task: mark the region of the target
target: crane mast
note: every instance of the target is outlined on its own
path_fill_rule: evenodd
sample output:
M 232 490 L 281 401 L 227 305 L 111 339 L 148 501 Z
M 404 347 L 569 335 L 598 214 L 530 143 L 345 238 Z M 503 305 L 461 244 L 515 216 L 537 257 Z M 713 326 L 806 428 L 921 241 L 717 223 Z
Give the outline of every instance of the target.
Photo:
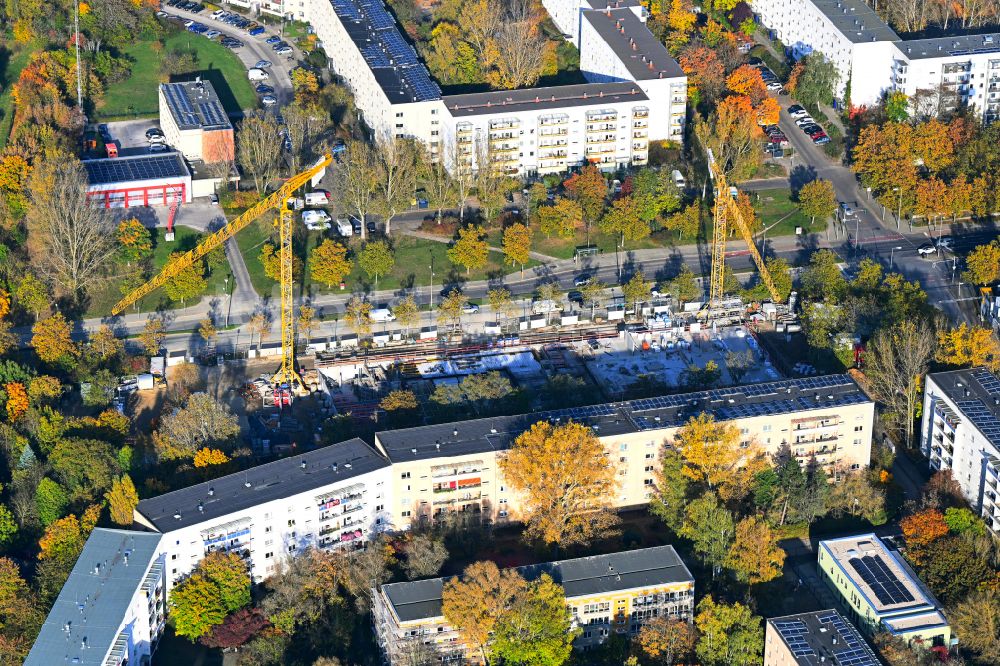
M 713 234 L 712 257 L 708 309 L 710 311 L 720 306 L 724 295 L 723 285 L 725 268 L 725 249 L 730 224 L 734 224 L 747 244 L 750 253 L 757 267 L 762 281 L 767 288 L 774 302 L 779 304 L 783 300 L 778 291 L 762 257 L 755 244 L 751 228 L 743 218 L 737 203 L 737 188 L 728 185 L 724 172 L 715 159 L 713 152 L 708 149 L 708 163 L 711 176 L 715 182 L 714 229 Z
M 280 270 L 282 359 L 280 368 L 271 381 L 277 385 L 286 384 L 300 392 L 304 391 L 304 385 L 296 369 L 294 348 L 295 338 L 294 322 L 293 263 L 292 244 L 294 212 L 288 208 L 287 202 L 294 192 L 325 170 L 332 161 L 332 155 L 327 153 L 309 168 L 291 177 L 276 191 L 256 203 L 232 221 L 209 236 L 193 249 L 169 261 L 159 274 L 120 300 L 112 309 L 112 314 L 117 315 L 150 293 L 163 285 L 212 251 L 218 248 L 269 210 L 278 208 L 279 213 L 277 222 L 280 250 L 279 254 Z

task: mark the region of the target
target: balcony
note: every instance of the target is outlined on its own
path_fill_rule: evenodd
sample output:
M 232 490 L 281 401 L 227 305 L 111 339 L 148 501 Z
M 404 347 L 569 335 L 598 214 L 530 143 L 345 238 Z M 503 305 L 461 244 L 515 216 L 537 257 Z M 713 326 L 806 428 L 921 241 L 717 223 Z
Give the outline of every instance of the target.
M 497 129 L 513 128 L 517 128 L 520 124 L 519 120 L 513 119 L 505 120 L 492 121 L 489 126 L 491 131 Z
M 633 109 L 633 113 L 632 114 L 633 118 L 648 118 L 649 114 L 648 108 L 642 107 L 638 107 Z
M 613 121 L 617 119 L 618 115 L 616 111 L 603 111 L 599 112 L 589 112 L 586 117 L 588 123 L 600 121 Z
M 585 130 L 589 133 L 596 132 L 602 132 L 613 131 L 617 129 L 616 124 L 612 123 L 588 123 Z
M 556 114 L 554 115 L 541 116 L 538 121 L 539 125 L 543 127 L 563 125 L 568 124 L 568 115 L 564 114 Z

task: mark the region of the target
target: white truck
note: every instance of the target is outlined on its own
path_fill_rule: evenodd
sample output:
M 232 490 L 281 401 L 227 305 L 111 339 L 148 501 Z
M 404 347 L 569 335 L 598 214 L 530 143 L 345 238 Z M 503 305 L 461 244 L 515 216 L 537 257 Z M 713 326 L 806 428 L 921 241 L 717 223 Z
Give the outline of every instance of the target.
M 315 206 L 325 206 L 329 204 L 329 200 L 326 193 L 321 191 L 311 192 L 304 195 L 304 199 L 306 206 L 314 207 Z

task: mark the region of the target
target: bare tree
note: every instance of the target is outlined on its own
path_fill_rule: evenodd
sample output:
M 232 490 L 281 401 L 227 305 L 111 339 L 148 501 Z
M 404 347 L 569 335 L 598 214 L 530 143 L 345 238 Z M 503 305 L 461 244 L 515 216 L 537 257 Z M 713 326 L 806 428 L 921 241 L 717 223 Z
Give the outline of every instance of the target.
M 379 167 L 379 185 L 374 203 L 374 211 L 384 219 L 386 236 L 390 235 L 392 219 L 399 213 L 408 208 L 416 188 L 420 151 L 413 140 L 408 139 L 383 137 L 377 141 L 376 148 Z
M 915 410 L 921 398 L 922 379 L 935 352 L 935 336 L 929 325 L 923 322 L 906 321 L 889 329 L 880 329 L 869 343 L 866 355 L 866 373 L 870 387 L 880 401 L 888 407 L 892 418 L 896 419 L 905 434 L 906 446 L 910 448 L 913 436 Z
M 474 185 L 475 179 L 473 164 L 473 154 L 466 155 L 463 151 L 463 146 L 453 139 L 449 146 L 450 172 L 459 209 L 459 220 L 463 223 L 467 200 Z M 471 146 L 468 151 L 471 152 Z
M 376 193 L 379 188 L 379 163 L 374 149 L 364 141 L 351 140 L 346 144 L 346 149 L 341 155 L 341 159 L 336 168 L 336 185 L 338 198 L 347 206 L 354 211 L 361 222 L 361 236 L 363 240 L 366 236 L 365 222 L 367 214 L 372 209 Z
M 331 125 L 323 110 L 314 105 L 304 106 L 297 103 L 287 106 L 283 111 L 288 138 L 291 143 L 291 173 L 297 173 L 303 165 L 311 162 L 320 153 L 317 148 L 330 129 Z
M 509 184 L 509 180 L 496 161 L 496 155 L 487 137 L 477 137 L 476 144 L 476 166 L 474 182 L 482 219 L 488 223 L 502 209 L 504 204 L 505 186 Z
M 425 158 L 428 163 L 428 167 L 425 172 L 422 181 L 424 189 L 427 193 L 428 200 L 430 207 L 434 209 L 437 223 L 441 223 L 443 209 L 453 206 L 457 203 L 457 198 L 455 178 L 449 172 L 445 163 L 444 159 L 431 160 L 429 155 L 425 154 Z
M 240 165 L 253 181 L 258 195 L 263 195 L 269 184 L 277 175 L 281 159 L 282 144 L 278 139 L 280 128 L 273 115 L 258 111 L 249 112 L 240 124 L 237 136 L 237 158 Z
M 494 40 L 497 56 L 491 63 L 492 69 L 487 75 L 492 87 L 498 89 L 519 88 L 534 85 L 540 77 L 543 70 L 546 41 L 539 33 L 535 25 L 527 21 L 504 23 L 497 32 Z
M 62 158 L 43 161 L 36 166 L 29 182 L 29 190 L 32 202 L 27 219 L 29 232 L 28 249 L 38 270 L 60 290 L 77 298 L 108 270 L 118 246 L 115 240 L 115 225 L 103 206 L 90 204 L 87 197 L 87 183 L 83 168 L 77 160 Z

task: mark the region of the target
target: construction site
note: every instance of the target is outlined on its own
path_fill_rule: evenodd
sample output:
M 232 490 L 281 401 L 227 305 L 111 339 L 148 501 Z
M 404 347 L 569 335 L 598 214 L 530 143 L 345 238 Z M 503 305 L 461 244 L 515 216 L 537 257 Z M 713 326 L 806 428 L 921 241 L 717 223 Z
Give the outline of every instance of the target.
M 161 400 L 156 397 L 177 381 L 214 394 L 240 416 L 241 426 L 255 456 L 265 457 L 307 450 L 336 438 L 384 428 L 393 421 L 379 404 L 393 391 L 410 391 L 419 404 L 409 415 L 409 424 L 480 414 L 481 408 L 459 402 L 442 412 L 438 395 L 460 394 L 463 381 L 474 374 L 495 376 L 515 402 L 492 401 L 492 410 L 536 410 L 560 404 L 615 401 L 707 387 L 774 380 L 783 376 L 816 374 L 807 364 L 769 358 L 775 345 L 761 347 L 760 332 L 789 338 L 801 328 L 794 317 L 794 291 L 790 303 L 783 303 L 735 203 L 736 194 L 709 156 L 716 187 L 712 269 L 705 302 L 681 304 L 660 296 L 632 311 L 615 301 L 598 311 L 553 315 L 547 311 L 508 319 L 502 327 L 492 315 L 463 323 L 460 331 L 443 332 L 431 325 L 413 333 L 385 324 L 367 340 L 353 334 L 312 337 L 306 345 L 296 336 L 291 249 L 295 198 L 304 186 L 317 183 L 332 160 L 329 154 L 168 265 L 155 278 L 121 300 L 113 310 L 117 315 L 265 214 L 276 211 L 281 263 L 280 342 L 260 345 L 241 354 L 200 354 L 177 349 L 151 359 L 149 372 L 122 379 L 116 405 L 142 423 L 157 418 Z M 743 236 L 773 300 L 748 305 L 722 292 L 726 244 L 732 230 Z

